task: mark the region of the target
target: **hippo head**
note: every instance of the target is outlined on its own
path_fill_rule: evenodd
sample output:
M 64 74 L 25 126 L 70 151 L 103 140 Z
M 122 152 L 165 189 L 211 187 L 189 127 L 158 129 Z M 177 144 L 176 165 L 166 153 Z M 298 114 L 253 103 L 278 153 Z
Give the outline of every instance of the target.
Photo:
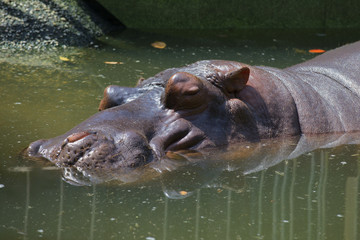
M 244 89 L 249 78 L 250 70 L 246 65 L 235 62 L 219 61 L 202 61 L 182 68 L 166 70 L 146 80 L 140 81 L 135 88 L 128 88 L 116 86 L 110 86 L 105 89 L 104 97 L 100 104 L 100 112 L 94 115 L 63 135 L 47 140 L 39 140 L 31 144 L 26 151 L 29 156 L 45 158 L 62 167 L 74 166 L 78 169 L 133 169 L 169 158 L 178 158 L 187 154 L 200 153 L 206 149 L 228 145 L 229 141 L 242 139 L 251 140 L 257 139 L 257 134 L 250 111 L 246 103 L 241 100 L 240 92 Z

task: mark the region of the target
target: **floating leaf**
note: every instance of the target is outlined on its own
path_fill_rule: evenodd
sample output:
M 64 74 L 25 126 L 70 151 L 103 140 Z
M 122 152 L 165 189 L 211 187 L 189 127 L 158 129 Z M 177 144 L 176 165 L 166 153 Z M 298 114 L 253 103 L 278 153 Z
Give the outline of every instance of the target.
M 180 191 L 180 193 L 179 191 L 180 195 L 184 196 L 188 194 L 188 192 L 186 191 Z
M 152 47 L 160 49 L 164 49 L 166 47 L 166 43 L 165 42 L 157 41 L 155 43 L 154 41 L 151 45 Z
M 59 56 L 59 59 L 63 61 L 70 61 L 70 59 L 65 57 Z
M 309 52 L 312 53 L 323 53 L 326 51 L 322 49 L 310 49 Z
M 296 48 L 294 49 L 296 53 L 304 54 L 308 53 L 306 51 L 301 49 Z
M 113 65 L 120 64 L 125 64 L 122 62 L 117 62 L 107 61 L 103 63 Z

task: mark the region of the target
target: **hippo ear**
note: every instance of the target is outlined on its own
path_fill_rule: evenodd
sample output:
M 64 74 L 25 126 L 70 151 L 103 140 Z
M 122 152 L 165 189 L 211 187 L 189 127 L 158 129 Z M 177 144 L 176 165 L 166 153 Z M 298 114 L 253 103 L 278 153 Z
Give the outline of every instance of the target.
M 250 69 L 247 67 L 243 67 L 240 69 L 238 69 L 234 71 L 226 73 L 225 76 L 223 83 L 223 90 L 228 97 L 230 98 L 234 98 L 238 97 L 239 92 L 245 87 L 248 81 L 250 73 Z

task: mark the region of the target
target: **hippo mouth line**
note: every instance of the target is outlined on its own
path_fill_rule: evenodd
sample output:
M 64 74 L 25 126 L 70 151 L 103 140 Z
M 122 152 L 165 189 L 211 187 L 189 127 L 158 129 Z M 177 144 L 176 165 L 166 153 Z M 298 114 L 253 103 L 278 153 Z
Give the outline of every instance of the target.
M 188 124 L 180 129 L 176 125 L 172 125 L 172 131 L 159 133 L 150 139 L 138 131 L 128 130 L 118 133 L 113 134 L 114 131 L 107 129 L 101 129 L 97 128 L 93 129 L 73 131 L 55 139 L 37 141 L 31 144 L 27 151 L 29 156 L 48 159 L 59 167 L 73 167 L 80 171 L 94 169 L 106 169 L 119 170 L 123 168 L 128 170 L 167 158 L 171 159 L 178 152 L 184 153 L 185 150 L 196 151 L 196 149 L 212 145 L 201 130 Z
M 197 146 L 201 144 L 205 138 L 203 135 L 200 135 L 195 132 L 191 131 L 185 135 L 180 137 L 178 140 L 167 143 L 164 147 L 165 148 L 165 152 L 170 151 L 178 151 L 186 149 L 190 149 Z
M 161 142 L 157 142 L 158 146 L 164 146 L 163 154 L 158 154 L 153 150 L 157 147 L 149 143 L 146 138 L 136 133 L 127 134 L 119 139 L 114 138 L 107 136 L 95 131 L 85 131 L 71 134 L 66 138 L 53 158 L 56 165 L 81 167 L 92 168 L 94 164 L 103 166 L 110 164 L 113 168 L 118 166 L 137 167 L 161 158 L 168 152 L 174 152 L 194 148 L 204 143 L 204 136 L 197 131 L 186 131 L 181 133 L 175 137 L 172 136 L 166 139 L 169 141 Z
M 188 150 L 193 150 L 207 146 L 210 142 L 206 136 L 203 131 L 189 123 L 189 122 L 181 118 L 169 124 L 163 129 L 155 136 L 151 139 L 149 144 L 155 152 L 158 159 L 162 159 L 168 152 L 174 152 Z

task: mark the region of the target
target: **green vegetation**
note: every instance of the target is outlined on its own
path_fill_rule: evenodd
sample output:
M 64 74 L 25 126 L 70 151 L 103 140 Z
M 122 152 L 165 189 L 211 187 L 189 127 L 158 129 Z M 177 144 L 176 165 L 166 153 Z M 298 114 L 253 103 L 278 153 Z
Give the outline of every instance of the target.
M 327 0 L 253 0 L 249 1 L 237 0 L 226 1 L 216 0 L 139 0 L 135 1 L 121 0 L 98 0 L 106 9 L 114 15 L 127 27 L 141 29 L 157 28 L 198 29 L 216 29 L 225 28 L 229 29 L 248 28 L 360 28 L 360 22 L 359 13 L 360 11 L 360 1 L 346 0 L 341 1 Z

